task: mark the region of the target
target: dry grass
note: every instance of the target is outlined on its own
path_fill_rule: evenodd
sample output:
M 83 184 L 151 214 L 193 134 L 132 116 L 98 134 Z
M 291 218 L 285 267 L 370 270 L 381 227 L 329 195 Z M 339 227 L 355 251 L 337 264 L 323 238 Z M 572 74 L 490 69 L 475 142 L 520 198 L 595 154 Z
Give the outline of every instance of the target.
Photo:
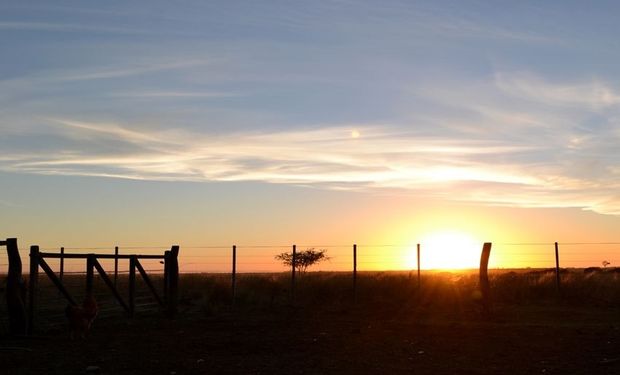
M 294 304 L 291 300 L 289 274 L 243 274 L 238 276 L 237 298 L 232 306 L 230 275 L 182 274 L 180 280 L 180 312 L 176 320 L 165 319 L 157 310 L 141 309 L 135 319 L 125 319 L 121 309 L 110 300 L 100 301 L 110 312 L 98 318 L 87 341 L 71 341 L 62 319 L 55 325 L 41 325 L 35 340 L 0 339 L 0 347 L 26 347 L 32 351 L 0 352 L 0 367 L 8 374 L 82 374 L 87 366 L 99 366 L 102 374 L 197 374 L 212 373 L 233 374 L 350 373 L 455 374 L 541 373 L 550 374 L 620 374 L 620 286 L 617 273 L 611 271 L 588 273 L 578 270 L 563 270 L 561 296 L 557 292 L 554 273 L 543 270 L 491 271 L 491 285 L 495 304 L 492 316 L 482 315 L 476 299 L 477 272 L 424 272 L 419 291 L 416 276 L 401 272 L 359 273 L 357 300 L 353 303 L 351 274 L 341 273 L 308 273 L 298 279 Z M 54 320 L 48 315 L 55 309 L 62 310 L 66 303 L 42 277 L 41 302 L 38 319 L 42 322 Z M 83 276 L 73 275 L 67 279 L 77 297 L 83 290 Z M 102 299 L 110 294 L 98 282 L 95 287 Z M 120 285 L 122 294 L 126 295 L 124 278 Z

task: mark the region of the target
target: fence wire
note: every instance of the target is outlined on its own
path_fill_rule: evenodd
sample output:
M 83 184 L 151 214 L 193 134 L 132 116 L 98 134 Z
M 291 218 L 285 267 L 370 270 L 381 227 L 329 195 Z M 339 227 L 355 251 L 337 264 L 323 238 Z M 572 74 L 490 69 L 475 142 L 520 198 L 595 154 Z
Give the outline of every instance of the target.
M 498 242 L 493 244 L 489 267 L 498 269 L 521 268 L 555 268 L 555 242 Z M 417 244 L 357 244 L 357 271 L 370 271 L 411 270 L 418 268 Z M 620 267 L 620 242 L 559 242 L 559 265 L 563 268 L 609 267 Z M 181 273 L 232 273 L 232 245 L 195 245 L 180 247 L 179 265 Z M 291 268 L 275 257 L 279 254 L 292 252 L 292 245 L 282 244 L 244 244 L 236 246 L 236 273 L 255 273 L 288 272 Z M 420 269 L 454 269 L 478 267 L 482 245 L 447 249 L 428 248 L 421 242 L 420 247 Z M 297 244 L 296 249 L 298 253 L 309 249 L 324 250 L 327 258 L 323 261 L 311 266 L 307 271 L 318 272 L 349 271 L 353 270 L 353 245 L 339 244 L 323 244 Z M 120 254 L 158 255 L 171 247 L 160 245 L 118 246 Z M 114 254 L 114 247 L 82 247 L 72 246 L 64 248 L 65 254 L 92 252 L 99 254 Z M 64 259 L 64 275 L 84 273 L 86 259 Z M 163 261 L 156 259 L 142 259 L 141 263 L 148 273 L 163 273 Z M 114 259 L 99 259 L 102 266 L 111 276 L 114 272 Z M 119 259 L 117 273 L 124 274 L 129 273 L 129 259 Z M 60 259 L 48 259 L 49 264 L 56 270 L 60 269 Z M 60 253 L 60 248 L 46 247 L 40 251 Z M 0 270 L 6 270 L 6 263 L 0 263 Z

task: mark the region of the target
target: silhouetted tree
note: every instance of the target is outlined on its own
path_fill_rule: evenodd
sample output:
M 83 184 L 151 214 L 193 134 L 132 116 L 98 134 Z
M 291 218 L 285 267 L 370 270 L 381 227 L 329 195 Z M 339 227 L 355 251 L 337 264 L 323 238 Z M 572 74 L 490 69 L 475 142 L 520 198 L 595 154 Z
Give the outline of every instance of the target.
M 302 274 L 306 272 L 307 268 L 322 261 L 330 259 L 326 255 L 326 249 L 315 250 L 313 247 L 304 251 L 297 252 L 295 256 L 295 267 L 298 272 Z M 275 256 L 275 259 L 282 261 L 283 264 L 290 267 L 293 262 L 293 256 L 292 252 L 284 252 L 280 254 Z

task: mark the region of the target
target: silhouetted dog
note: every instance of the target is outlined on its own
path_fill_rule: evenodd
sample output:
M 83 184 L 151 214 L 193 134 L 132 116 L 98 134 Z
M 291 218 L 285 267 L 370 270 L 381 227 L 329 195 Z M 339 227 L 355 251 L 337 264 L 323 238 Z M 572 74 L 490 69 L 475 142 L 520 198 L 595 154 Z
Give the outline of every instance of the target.
M 90 294 L 84 298 L 82 306 L 68 305 L 65 310 L 66 315 L 69 321 L 70 333 L 71 339 L 75 339 L 76 335 L 84 339 L 91 327 L 93 321 L 96 317 L 99 311 L 97 303 L 94 297 Z

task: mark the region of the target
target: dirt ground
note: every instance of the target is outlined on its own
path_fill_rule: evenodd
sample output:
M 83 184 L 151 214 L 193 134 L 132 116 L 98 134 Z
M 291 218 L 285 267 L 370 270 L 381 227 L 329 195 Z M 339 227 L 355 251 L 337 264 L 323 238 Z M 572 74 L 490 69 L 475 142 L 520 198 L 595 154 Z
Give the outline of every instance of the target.
M 0 339 L 0 373 L 5 374 L 84 374 L 89 366 L 98 367 L 93 373 L 116 374 L 406 374 L 620 374 L 620 310 L 616 308 L 562 306 L 558 304 L 534 306 L 496 306 L 492 317 L 483 317 L 478 311 L 455 311 L 404 306 L 397 308 L 368 310 L 358 306 L 316 309 L 288 308 L 275 311 L 223 311 L 216 314 L 187 310 L 174 320 L 152 315 L 131 319 L 119 316 L 98 319 L 88 339 L 71 341 L 67 331 L 62 329 L 50 330 L 30 339 Z

